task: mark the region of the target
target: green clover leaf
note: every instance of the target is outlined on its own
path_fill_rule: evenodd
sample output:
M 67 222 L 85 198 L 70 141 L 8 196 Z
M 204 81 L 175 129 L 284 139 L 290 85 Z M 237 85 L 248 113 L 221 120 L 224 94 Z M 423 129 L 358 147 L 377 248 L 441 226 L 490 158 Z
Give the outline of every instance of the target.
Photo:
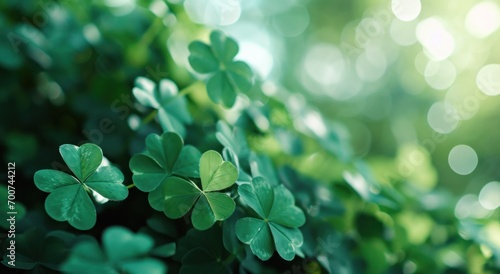
M 216 125 L 217 131 L 215 135 L 217 140 L 225 147 L 233 151 L 237 155 L 239 159 L 244 159 L 248 158 L 250 151 L 247 140 L 246 141 L 245 132 L 241 128 L 237 127 L 231 128 L 225 121 L 219 120 Z
M 159 211 L 163 211 L 163 199 L 164 201 L 163 188 L 159 185 L 165 183 L 168 178 L 174 175 L 178 175 L 188 177 L 199 177 L 199 172 L 198 167 L 201 154 L 195 147 L 189 145 L 183 146 L 183 141 L 179 135 L 173 132 L 167 132 L 160 136 L 156 134 L 150 134 L 146 139 L 146 151 L 142 153 L 136 154 L 130 159 L 129 166 L 133 173 L 133 179 L 134 183 L 139 190 L 146 192 L 150 192 L 148 196 L 148 200 L 152 208 Z
M 192 67 L 196 72 L 204 74 L 211 74 L 207 84 L 207 92 L 211 100 L 216 103 L 222 102 L 224 106 L 229 108 L 233 106 L 236 100 L 237 92 L 248 92 L 252 87 L 252 72 L 249 66 L 245 63 L 241 61 L 234 61 L 233 59 L 240 50 L 236 42 L 219 31 L 213 31 L 210 36 L 211 46 L 199 41 L 192 42 L 188 47 L 190 52 L 188 59 Z
M 169 177 L 164 184 L 164 212 L 167 217 L 175 219 L 182 217 L 194 206 L 191 218 L 194 227 L 199 230 L 205 230 L 211 227 L 217 221 L 224 220 L 231 216 L 235 208 L 235 204 L 232 198 L 225 194 L 218 192 L 233 185 L 238 177 L 238 173 L 236 167 L 232 164 L 223 160 L 220 154 L 215 151 L 207 151 L 201 156 L 200 165 L 201 189 L 192 181 L 177 177 Z
M 68 259 L 63 263 L 62 268 L 63 272 L 78 273 L 156 273 L 161 274 L 166 273 L 167 267 L 160 261 L 148 256 L 154 245 L 153 239 L 147 235 L 143 234 L 135 234 L 123 227 L 114 226 L 107 229 L 103 232 L 102 238 L 103 248 L 101 249 L 96 241 L 92 240 L 78 243 L 73 249 Z
M 150 107 L 158 110 L 158 116 L 161 127 L 166 132 L 170 131 L 178 133 L 180 136 L 184 137 L 186 133 L 185 124 L 189 124 L 192 122 L 192 118 L 187 108 L 186 98 L 182 96 L 178 96 L 179 92 L 175 83 L 168 79 L 163 79 L 160 81 L 158 87 L 152 80 L 142 77 L 138 77 L 135 82 L 135 86 L 132 91 L 134 96 L 138 102 L 147 107 Z
M 241 128 L 234 126 L 236 127 L 231 128 L 225 121 L 219 120 L 216 126 L 217 131 L 215 137 L 224 147 L 222 154 L 225 160 L 231 162 L 237 167 L 239 175 L 237 182 L 237 184 L 244 183 L 248 183 L 251 181 L 251 177 L 244 171 L 245 167 L 248 167 L 248 159 L 250 152 L 246 138 L 244 132 Z
M 78 229 L 85 230 L 92 228 L 96 222 L 96 211 L 91 199 L 89 193 L 95 192 L 110 200 L 124 200 L 128 195 L 128 190 L 122 183 L 124 179 L 123 175 L 119 169 L 111 166 L 101 166 L 103 156 L 102 151 L 98 145 L 88 143 L 79 147 L 67 144 L 61 146 L 59 151 L 63 159 L 73 173 L 76 177 L 60 171 L 46 169 L 37 171 L 34 176 L 35 185 L 41 190 L 50 193 L 45 202 L 45 208 L 48 215 L 58 221 L 68 221 L 69 224 Z
M 129 162 L 129 166 L 133 173 L 133 180 L 138 189 L 145 192 L 150 192 L 154 190 L 169 177 L 175 174 L 188 177 L 199 177 L 198 167 L 198 163 L 201 153 L 195 148 L 188 145 L 183 147 L 183 141 L 179 135 L 173 132 L 167 132 L 160 136 L 156 134 L 150 134 L 146 139 L 146 152 L 135 154 Z
M 262 177 L 266 178 L 269 183 L 274 186 L 278 186 L 279 182 L 277 175 L 275 171 L 275 168 L 269 156 L 261 154 L 259 155 L 253 152 L 251 152 L 248 160 L 250 165 L 251 171 L 253 177 Z
M 244 184 L 239 186 L 238 191 L 242 200 L 251 208 L 255 211 L 260 218 L 248 217 L 243 218 L 237 221 L 236 226 L 236 233 L 239 240 L 245 244 L 249 244 L 252 252 L 262 260 L 268 260 L 273 254 L 275 249 L 282 258 L 289 261 L 294 258 L 298 247 L 302 245 L 303 241 L 303 237 L 298 227 L 302 226 L 305 222 L 305 216 L 301 209 L 294 205 L 295 202 L 292 193 L 282 185 L 274 187 L 260 176 L 253 179 L 252 184 Z

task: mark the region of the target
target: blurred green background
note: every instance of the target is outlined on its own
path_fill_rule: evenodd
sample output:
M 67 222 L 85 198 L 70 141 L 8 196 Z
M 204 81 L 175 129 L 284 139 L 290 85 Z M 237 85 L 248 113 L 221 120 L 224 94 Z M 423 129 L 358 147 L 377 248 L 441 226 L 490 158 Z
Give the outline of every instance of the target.
M 193 39 L 207 39 L 209 28 L 219 28 L 238 40 L 241 49 L 238 58 L 248 62 L 261 78 L 266 95 L 284 89 L 291 95 L 286 98 L 310 104 L 330 122 L 335 123 L 352 145 L 353 156 L 368 161 L 380 180 L 409 179 L 427 191 L 441 185 L 458 196 L 470 193 L 478 195 L 484 186 L 500 177 L 498 154 L 500 149 L 499 111 L 500 75 L 500 33 L 500 9 L 497 1 L 419 1 L 415 0 L 383 1 L 243 1 L 229 0 L 207 1 L 135 1 L 94 1 L 87 3 L 72 1 L 2 1 L 0 19 L 2 34 L 0 45 L 2 124 L 0 129 L 4 161 L 16 161 L 28 175 L 56 158 L 53 148 L 63 143 L 76 143 L 87 140 L 101 143 L 113 160 L 122 159 L 134 148 L 126 117 L 131 111 L 130 87 L 135 76 L 146 76 L 156 81 L 164 77 L 173 77 L 181 88 L 191 82 L 187 45 Z M 111 117 L 113 130 L 104 136 L 96 132 L 103 117 Z M 321 132 L 324 122 L 312 113 L 309 118 L 314 131 Z
M 364 159 L 380 182 L 404 181 L 424 191 L 443 190 L 452 194 L 451 202 L 457 218 L 489 219 L 500 204 L 500 160 L 500 95 L 500 1 L 433 1 L 427 0 L 357 1 L 309 0 L 296 1 L 232 0 L 161 0 L 51 1 L 27 1 L 5 0 L 0 3 L 0 75 L 1 83 L 0 101 L 2 113 L 0 127 L 2 161 L 17 163 L 18 181 L 34 191 L 18 192 L 19 199 L 30 206 L 30 201 L 43 200 L 43 194 L 33 189 L 32 176 L 35 171 L 58 163 L 57 147 L 65 143 L 79 144 L 90 141 L 100 145 L 109 159 L 121 167 L 129 181 L 128 161 L 131 155 L 141 149 L 144 137 L 155 128 L 135 129 L 142 113 L 131 96 L 134 78 L 144 76 L 156 81 L 167 77 L 175 80 L 181 90 L 193 82 L 192 70 L 189 66 L 187 45 L 194 39 L 207 40 L 211 29 L 220 29 L 236 39 L 241 47 L 237 59 L 246 60 L 258 75 L 265 94 L 282 100 L 286 106 L 303 117 L 291 117 L 304 122 L 298 125 L 320 136 L 326 134 L 326 128 L 334 127 L 341 139 L 352 145 L 350 150 L 339 153 L 347 158 Z M 343 158 L 329 159 L 321 149 L 306 156 L 316 161 L 304 170 L 315 177 L 335 179 L 342 178 L 342 166 Z

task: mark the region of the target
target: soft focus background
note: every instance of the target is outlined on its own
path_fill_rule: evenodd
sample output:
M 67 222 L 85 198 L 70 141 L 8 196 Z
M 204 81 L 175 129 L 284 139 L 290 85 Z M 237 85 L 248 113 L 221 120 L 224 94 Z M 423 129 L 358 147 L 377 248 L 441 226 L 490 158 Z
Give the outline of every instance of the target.
M 18 200 L 30 206 L 30 200 L 43 200 L 44 195 L 32 187 L 32 176 L 36 170 L 49 167 L 60 159 L 56 149 L 63 143 L 79 144 L 88 141 L 100 144 L 109 160 L 120 165 L 129 181 L 128 161 L 131 155 L 139 150 L 146 134 L 135 131 L 140 119 L 130 91 L 137 76 L 144 76 L 156 81 L 166 77 L 174 79 L 181 90 L 193 82 L 193 72 L 187 61 L 189 43 L 196 39 L 207 40 L 211 29 L 220 29 L 239 42 L 240 52 L 237 58 L 246 61 L 259 76 L 263 93 L 282 101 L 295 116 L 296 127 L 323 137 L 332 129 L 341 146 L 330 148 L 338 154 L 333 158 L 322 147 L 309 153 L 300 164 L 303 172 L 321 180 L 339 180 L 346 177 L 344 169 L 352 159 L 363 159 L 380 183 L 402 182 L 422 191 L 440 194 L 422 197 L 422 202 L 430 206 L 442 203 L 451 208 L 458 220 L 475 220 L 488 225 L 491 232 L 485 241 L 500 247 L 500 227 L 498 208 L 500 204 L 500 22 L 500 1 L 363 0 L 357 1 L 312 0 L 280 1 L 250 0 L 169 0 L 37 1 L 3 0 L 0 4 L 0 43 L 1 115 L 0 131 L 2 160 L 17 162 L 18 185 L 26 184 L 27 191 L 18 191 Z M 400 217 L 420 224 L 425 238 L 433 228 L 425 214 Z M 452 265 L 460 261 L 453 252 L 443 256 Z

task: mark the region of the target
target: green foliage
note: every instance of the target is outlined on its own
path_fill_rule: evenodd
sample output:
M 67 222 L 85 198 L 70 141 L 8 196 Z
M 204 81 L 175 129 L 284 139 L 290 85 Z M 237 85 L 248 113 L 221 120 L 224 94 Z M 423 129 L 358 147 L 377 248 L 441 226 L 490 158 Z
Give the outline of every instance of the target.
M 213 31 L 210 36 L 211 46 L 199 41 L 192 42 L 189 46 L 190 55 L 189 62 L 194 70 L 199 73 L 206 74 L 210 74 L 207 84 L 207 93 L 211 100 L 216 103 L 220 103 L 229 108 L 233 106 L 236 100 L 237 92 L 248 92 L 252 87 L 252 79 L 253 75 L 249 66 L 245 63 L 241 61 L 235 61 L 233 60 L 239 50 L 238 44 L 235 41 L 219 31 Z
M 219 30 L 208 31 L 206 27 L 188 21 L 190 1 L 143 1 L 97 5 L 56 2 L 53 7 L 9 1 L 0 5 L 13 10 L 0 13 L 0 24 L 7 39 L 0 41 L 0 68 L 5 92 L 0 92 L 0 102 L 5 113 L 0 124 L 6 162 L 17 161 L 15 183 L 0 186 L 2 209 L 2 266 L 30 273 L 218 273 L 472 273 L 487 274 L 500 273 L 500 226 L 498 210 L 481 211 L 479 198 L 472 194 L 464 197 L 473 202 L 462 204 L 437 182 L 435 157 L 416 157 L 415 149 L 400 148 L 413 134 L 387 134 L 414 121 L 392 113 L 396 107 L 404 108 L 400 84 L 415 85 L 411 72 L 393 73 L 406 79 L 365 84 L 352 75 L 365 70 L 364 61 L 372 61 L 370 48 L 350 61 L 342 45 L 340 50 L 315 36 L 269 37 L 269 43 L 279 45 L 270 60 L 250 42 L 242 52 L 236 41 Z M 270 12 L 258 13 L 271 35 L 296 25 L 282 26 L 283 13 L 294 3 L 259 1 Z M 263 67 L 250 68 L 248 54 L 274 68 L 269 76 L 256 77 Z M 311 27 L 328 19 L 311 12 L 318 1 L 311 1 L 302 8 L 310 13 Z M 417 170 L 410 177 L 400 174 L 401 158 L 408 158 L 405 168 Z M 398 94 L 384 96 L 379 104 L 372 88 Z M 9 220 L 9 202 L 15 201 L 15 227 Z M 11 241 L 15 241 L 15 266 L 10 263 Z M 360 97 L 344 98 L 343 91 L 357 93 L 361 88 Z M 300 95 L 302 89 L 318 89 L 315 95 Z M 348 11 L 352 4 L 335 5 L 335 10 Z M 48 14 L 46 24 L 37 24 L 42 17 L 42 10 Z M 339 68 L 339 80 L 326 78 Z M 412 98 L 411 112 L 422 112 Z M 384 58 L 388 67 L 401 58 Z M 60 163 L 56 147 L 63 143 L 59 151 L 66 165 Z M 379 15 L 367 13 L 363 24 Z M 424 170 L 410 162 L 421 159 Z M 324 98 L 340 96 L 336 104 Z M 342 40 L 351 35 L 343 30 Z M 210 37 L 207 43 L 200 41 L 206 35 Z M 237 61 L 237 54 L 249 62 Z M 23 184 L 32 178 L 35 184 Z M 386 111 L 391 119 L 382 118 Z
M 166 273 L 167 267 L 159 260 L 148 256 L 154 246 L 154 241 L 151 237 L 141 234 L 134 234 L 126 228 L 120 227 L 110 227 L 103 233 L 102 240 L 102 249 L 95 240 L 91 240 L 78 243 L 73 249 L 69 258 L 62 266 L 63 272 L 76 273 L 118 273 L 122 272 L 129 273 Z
M 191 208 L 194 205 L 192 216 L 192 222 L 194 227 L 200 230 L 204 230 L 210 228 L 215 222 L 224 220 L 231 216 L 235 208 L 235 204 L 231 197 L 217 191 L 223 190 L 233 185 L 237 178 L 238 174 L 236 168 L 230 163 L 223 160 L 219 153 L 212 151 L 207 151 L 201 157 L 200 164 L 201 190 L 196 184 L 191 181 L 177 177 L 171 177 L 166 180 L 164 186 L 164 213 L 170 218 L 179 218 L 185 215 Z
M 298 227 L 302 226 L 305 222 L 305 215 L 299 208 L 294 205 L 294 198 L 291 192 L 281 185 L 274 188 L 260 176 L 253 179 L 252 184 L 244 184 L 239 186 L 238 191 L 242 200 L 252 209 L 256 212 L 259 218 L 247 217 L 240 219 L 236 224 L 236 234 L 242 242 L 250 245 L 252 252 L 262 260 L 267 260 L 273 255 L 275 248 L 281 257 L 287 260 L 292 260 L 295 256 L 297 250 L 303 243 L 303 237 Z
M 17 257 L 16 264 L 17 268 L 25 270 L 30 273 L 50 273 L 55 270 L 60 271 L 60 264 L 66 259 L 68 252 L 70 252 L 72 244 L 85 239 L 84 236 L 77 237 L 69 233 L 61 231 L 53 231 L 46 234 L 39 228 L 32 228 L 16 238 L 16 251 L 22 255 Z M 7 266 L 7 254 L 6 254 L 2 263 Z
M 76 177 L 72 176 L 60 171 L 44 169 L 36 172 L 34 176 L 35 185 L 41 190 L 50 193 L 45 202 L 45 208 L 49 216 L 58 221 L 66 221 L 74 227 L 78 229 L 85 230 L 92 228 L 96 222 L 96 211 L 89 194 L 97 193 L 105 198 L 118 201 L 123 200 L 128 196 L 128 190 L 122 183 L 124 179 L 123 175 L 120 170 L 112 166 L 102 166 L 103 155 L 101 149 L 97 146 L 93 144 L 85 144 L 80 147 L 66 144 L 61 146 L 59 151 L 65 162 Z
M 198 164 L 201 153 L 193 146 L 184 146 L 183 141 L 178 134 L 171 132 L 166 132 L 160 136 L 155 134 L 150 134 L 146 139 L 146 151 L 135 155 L 130 160 L 130 168 L 134 174 L 132 178 L 138 189 L 146 192 L 150 192 L 148 198 L 150 205 L 155 209 L 159 211 L 163 211 L 163 184 L 165 184 L 168 178 L 174 175 L 179 175 L 189 177 L 199 177 Z
M 181 136 L 185 136 L 186 130 L 184 125 L 192 122 L 192 117 L 187 109 L 186 98 L 184 97 L 178 96 L 178 89 L 174 82 L 168 79 L 162 79 L 157 86 L 154 82 L 149 79 L 142 77 L 138 77 L 135 82 L 135 86 L 132 91 L 135 98 L 144 106 L 156 109 L 158 113 L 159 122 L 162 128 L 166 132 L 170 131 L 178 133 Z

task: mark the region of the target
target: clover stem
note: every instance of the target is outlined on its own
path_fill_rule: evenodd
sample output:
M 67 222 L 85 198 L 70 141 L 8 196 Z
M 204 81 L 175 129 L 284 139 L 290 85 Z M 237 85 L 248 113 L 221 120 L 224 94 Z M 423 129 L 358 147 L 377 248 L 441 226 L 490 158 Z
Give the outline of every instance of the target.
M 231 253 L 228 257 L 221 263 L 225 266 L 229 265 L 243 249 L 244 248 L 243 245 L 240 245 L 238 249 L 237 249 L 235 253 Z
M 192 92 L 196 90 L 194 87 L 199 83 L 200 83 L 200 81 L 196 81 L 179 91 L 175 97 L 172 97 L 167 100 L 164 104 L 167 104 L 178 98 L 180 98 L 187 95 Z
M 195 85 L 199 83 L 199 81 L 196 81 L 192 83 L 186 87 L 181 90 L 180 91 L 177 95 L 177 97 L 180 97 L 188 95 L 190 93 L 195 90 L 194 87 Z
M 138 43 L 147 46 L 153 41 L 155 37 L 162 28 L 162 19 L 158 16 L 144 33 L 140 39 Z
M 158 110 L 155 109 L 155 110 L 150 113 L 145 117 L 144 117 L 142 121 L 142 125 L 148 124 L 148 123 L 152 121 L 157 114 Z
M 127 189 L 129 189 L 135 187 L 135 184 L 131 183 L 133 184 L 131 184 L 127 186 L 126 185 Z

